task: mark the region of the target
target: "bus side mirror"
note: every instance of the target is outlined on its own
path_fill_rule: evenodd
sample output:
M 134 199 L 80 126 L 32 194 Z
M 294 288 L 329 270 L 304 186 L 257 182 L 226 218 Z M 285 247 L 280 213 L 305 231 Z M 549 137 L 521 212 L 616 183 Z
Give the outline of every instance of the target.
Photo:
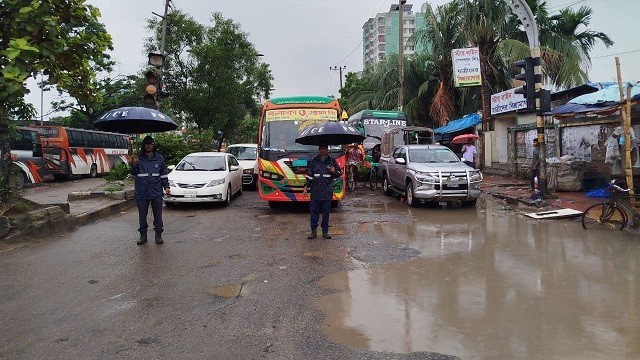
M 33 150 L 32 149 L 33 155 L 33 157 L 42 157 L 42 149 L 41 144 L 35 143 L 32 144 Z

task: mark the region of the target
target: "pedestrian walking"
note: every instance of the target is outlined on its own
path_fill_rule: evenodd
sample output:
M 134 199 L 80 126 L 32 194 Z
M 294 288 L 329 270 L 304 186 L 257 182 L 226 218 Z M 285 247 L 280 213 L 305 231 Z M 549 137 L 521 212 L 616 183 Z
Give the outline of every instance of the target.
M 463 145 L 462 149 L 463 155 L 463 162 L 467 165 L 471 167 L 475 168 L 475 157 L 477 152 L 476 148 L 473 143 L 473 139 L 469 139 L 467 143 L 468 144 Z
M 141 245 L 147 242 L 147 232 L 148 228 L 147 217 L 149 205 L 151 205 L 153 216 L 153 223 L 155 234 L 155 241 L 158 245 L 163 243 L 162 235 L 163 229 L 162 211 L 163 201 L 163 188 L 165 193 L 170 194 L 170 189 L 167 174 L 167 168 L 165 160 L 163 156 L 157 152 L 154 139 L 150 136 L 146 136 L 143 140 L 139 154 L 132 157 L 130 172 L 135 178 L 135 198 L 139 214 L 139 227 L 140 237 L 136 244 Z
M 538 177 L 538 171 L 540 162 L 539 155 L 539 144 L 537 139 L 534 139 L 533 142 L 534 149 L 533 150 L 532 164 L 530 176 L 531 186 L 531 190 L 535 190 L 536 188 L 536 181 Z
M 335 159 L 328 154 L 328 147 L 326 143 L 319 145 L 319 154 L 309 162 L 307 170 L 307 180 L 303 192 L 304 197 L 308 197 L 308 189 L 311 193 L 310 208 L 310 220 L 311 232 L 307 239 L 315 239 L 317 236 L 317 230 L 320 213 L 322 213 L 322 223 L 321 221 L 322 237 L 325 239 L 331 239 L 329 232 L 329 216 L 332 197 L 333 199 L 333 181 L 341 174 L 340 169 Z

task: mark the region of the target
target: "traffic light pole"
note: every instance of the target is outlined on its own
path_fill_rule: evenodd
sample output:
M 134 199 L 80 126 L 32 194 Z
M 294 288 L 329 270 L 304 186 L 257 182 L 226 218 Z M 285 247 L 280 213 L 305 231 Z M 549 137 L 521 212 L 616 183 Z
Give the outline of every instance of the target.
M 545 139 L 545 119 L 541 112 L 541 94 L 542 88 L 541 77 L 541 65 L 536 65 L 534 68 L 534 72 L 536 80 L 535 83 L 535 91 L 536 95 L 535 100 L 537 117 L 536 118 L 537 138 L 539 146 L 539 157 L 538 180 L 538 188 L 542 196 L 547 194 L 547 174 L 546 170 L 547 166 L 546 162 L 547 154 L 547 149 Z M 531 48 L 531 55 L 533 59 L 540 58 L 540 47 Z
M 550 101 L 550 95 L 547 90 L 542 89 L 542 74 L 540 62 L 540 48 L 537 24 L 534 16 L 526 0 L 503 0 L 508 5 L 524 27 L 528 39 L 531 52 L 531 56 L 534 60 L 535 68 L 534 66 L 535 82 L 535 109 L 537 116 L 536 120 L 537 138 L 539 145 L 539 157 L 540 159 L 538 179 L 538 187 L 543 197 L 547 194 L 546 160 L 545 123 L 541 110 L 548 111 L 547 107 L 551 105 L 547 102 L 542 107 L 541 96 Z

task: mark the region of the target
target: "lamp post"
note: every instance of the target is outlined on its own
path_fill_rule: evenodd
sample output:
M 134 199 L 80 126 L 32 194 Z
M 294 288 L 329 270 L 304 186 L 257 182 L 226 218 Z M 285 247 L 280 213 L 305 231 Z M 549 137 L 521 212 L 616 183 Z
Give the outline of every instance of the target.
M 398 20 L 399 36 L 399 47 L 398 70 L 398 110 L 402 112 L 403 106 L 403 95 L 404 71 L 403 67 L 404 47 L 403 21 L 403 14 L 404 10 L 403 6 L 406 2 L 406 0 L 399 0 L 399 4 L 398 8 L 399 14 Z
M 339 71 L 340 81 L 340 89 L 342 89 L 343 85 L 343 76 L 342 74 L 344 69 L 346 69 L 346 66 L 340 66 L 342 67 L 334 66 L 329 68 L 331 69 L 329 70 Z

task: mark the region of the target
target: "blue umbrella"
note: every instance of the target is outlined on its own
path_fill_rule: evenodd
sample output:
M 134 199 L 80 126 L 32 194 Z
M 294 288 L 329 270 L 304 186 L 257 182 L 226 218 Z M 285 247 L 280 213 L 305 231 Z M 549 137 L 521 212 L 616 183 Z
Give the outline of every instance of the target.
M 101 130 L 122 133 L 142 133 L 163 132 L 177 129 L 177 124 L 168 116 L 154 109 L 143 107 L 122 107 L 105 112 L 94 121 L 94 126 Z
M 305 145 L 319 145 L 323 143 L 329 145 L 339 145 L 353 143 L 360 143 L 366 138 L 354 127 L 343 122 L 329 121 L 319 125 L 314 125 L 307 128 L 301 133 L 299 137 L 295 139 L 295 142 Z

